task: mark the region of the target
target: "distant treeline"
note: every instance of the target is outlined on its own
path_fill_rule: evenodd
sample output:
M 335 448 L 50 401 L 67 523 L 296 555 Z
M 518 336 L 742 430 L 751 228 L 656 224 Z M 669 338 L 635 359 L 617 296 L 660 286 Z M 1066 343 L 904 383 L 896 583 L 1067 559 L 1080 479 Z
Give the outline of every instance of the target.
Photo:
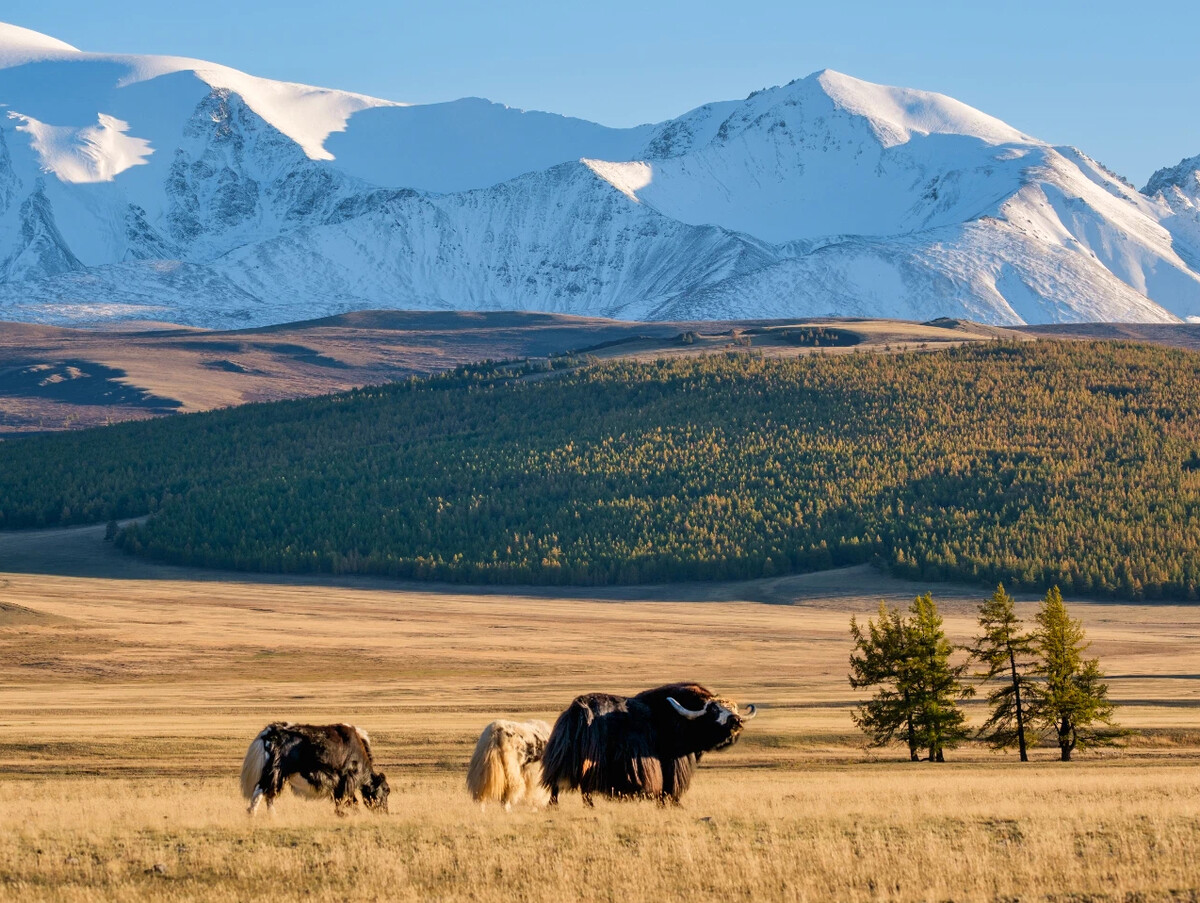
M 928 581 L 950 579 L 1123 598 L 1196 597 L 1200 579 L 1200 358 L 1188 352 L 1122 343 L 1044 342 L 976 345 L 932 353 L 818 355 L 783 361 L 739 353 L 647 363 L 593 363 L 551 375 L 513 364 L 461 369 L 453 374 L 322 398 L 260 405 L 0 443 L 0 525 L 9 529 L 155 515 L 117 537 L 125 549 L 171 562 L 247 570 L 372 574 L 469 582 L 591 584 L 757 577 L 873 561 L 900 575 Z

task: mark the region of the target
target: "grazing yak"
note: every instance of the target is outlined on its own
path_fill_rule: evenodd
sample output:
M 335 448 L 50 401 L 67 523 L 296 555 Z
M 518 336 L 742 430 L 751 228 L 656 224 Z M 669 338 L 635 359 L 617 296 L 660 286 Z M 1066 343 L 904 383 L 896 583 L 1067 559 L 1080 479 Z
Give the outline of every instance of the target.
M 677 803 L 688 788 L 696 766 L 704 752 L 725 748 L 735 743 L 746 721 L 756 714 L 752 704 L 743 716 L 736 705 L 717 697 L 697 683 L 679 683 L 648 690 L 630 698 L 606 694 L 588 694 L 576 698 L 557 720 L 548 740 L 542 762 L 543 784 L 550 793 L 550 805 L 556 805 L 559 791 L 579 789 L 586 804 L 592 805 L 592 795 L 598 793 L 617 798 L 642 797 Z
M 542 721 L 519 722 L 496 720 L 489 724 L 480 735 L 470 762 L 467 777 L 467 786 L 474 800 L 485 806 L 489 802 L 503 803 L 506 810 L 516 803 L 526 800 L 535 806 L 546 804 L 548 795 L 543 787 L 541 761 L 550 729 L 549 725 Z
M 253 815 L 264 797 L 270 810 L 286 782 L 299 795 L 311 798 L 332 797 L 337 815 L 345 815 L 344 807 L 356 804 L 360 792 L 366 807 L 387 812 L 390 789 L 385 776 L 375 771 L 368 734 L 353 726 L 345 724 L 309 725 L 275 722 L 264 728 L 249 746 L 241 769 L 241 787 L 243 795 L 249 802 L 248 812 Z

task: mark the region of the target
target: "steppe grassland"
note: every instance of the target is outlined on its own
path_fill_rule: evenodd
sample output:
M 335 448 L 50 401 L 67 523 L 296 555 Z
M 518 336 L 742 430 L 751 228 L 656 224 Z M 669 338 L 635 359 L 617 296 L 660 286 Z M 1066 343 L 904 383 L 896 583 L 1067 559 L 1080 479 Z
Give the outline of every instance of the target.
M 242 812 L 229 779 L 87 778 L 7 782 L 0 828 L 0 896 L 15 900 L 313 899 L 318 900 L 617 900 L 628 903 L 670 900 L 1116 900 L 1195 899 L 1200 845 L 1196 767 L 1083 765 L 1070 769 L 1049 765 L 952 765 L 947 768 L 891 763 L 800 770 L 708 769 L 682 808 L 661 810 L 651 805 L 601 803 L 592 811 L 570 798 L 555 812 L 480 810 L 465 798 L 458 775 L 395 772 L 392 815 L 334 818 L 331 807 L 284 798 L 273 817 L 251 823 Z
M 990 900 L 1004 898 L 1191 899 L 1200 894 L 1200 607 L 1075 604 L 1109 673 L 1123 723 L 1140 731 L 1131 747 L 1060 766 L 1044 748 L 1029 767 L 975 748 L 955 753 L 947 766 L 911 765 L 896 751 L 865 753 L 848 717 L 852 694 L 845 682 L 848 616 L 871 613 L 881 595 L 900 602 L 922 589 L 862 569 L 751 584 L 638 589 L 574 598 L 498 595 L 392 587 L 214 580 L 192 572 L 148 568 L 139 580 L 8 573 L 0 576 L 0 895 L 8 899 L 427 899 L 526 900 L 605 899 Z M 605 803 L 590 811 L 570 797 L 556 813 L 478 811 L 461 788 L 470 743 L 492 716 L 552 718 L 578 691 L 629 691 L 683 676 L 762 708 L 736 748 L 708 757 L 681 810 Z M 246 820 L 235 775 L 249 737 L 274 718 L 353 721 L 370 730 L 394 789 L 391 816 L 336 819 L 330 806 L 284 797 L 273 819 Z M 977 591 L 933 587 L 954 638 L 971 632 Z

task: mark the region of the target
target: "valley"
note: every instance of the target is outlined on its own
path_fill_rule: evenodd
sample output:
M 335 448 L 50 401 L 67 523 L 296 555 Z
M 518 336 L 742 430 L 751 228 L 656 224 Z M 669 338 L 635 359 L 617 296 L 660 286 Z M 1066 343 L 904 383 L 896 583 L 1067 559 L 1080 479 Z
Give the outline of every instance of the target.
M 591 7 L 287 6 L 33 4 L 0 21 L 0 903 L 235 900 L 691 903 L 1200 903 L 1200 174 L 1186 15 L 1176 10 L 803 7 Z M 561 802 L 480 805 L 465 785 L 473 750 L 499 773 Z M 466 95 L 481 90 L 618 117 L 621 127 Z M 952 92 L 1003 114 L 1019 127 L 943 93 L 860 79 L 827 66 Z
M 601 875 L 629 899 L 877 899 L 883 886 L 891 899 L 1089 896 L 1093 899 L 1179 900 L 1196 891 L 1200 691 L 1195 670 L 1200 611 L 1195 605 L 1114 605 L 1069 601 L 1107 670 L 1121 723 L 1136 732 L 1125 749 L 1092 752 L 1064 767 L 1051 748 L 1035 748 L 1029 766 L 971 743 L 940 766 L 907 763 L 903 749 L 866 750 L 848 715 L 857 695 L 846 684 L 849 615 L 870 615 L 881 597 L 901 605 L 928 587 L 857 568 L 761 581 L 573 590 L 522 588 L 483 591 L 358 578 L 284 578 L 175 568 L 129 559 L 103 541 L 103 527 L 0 536 L 0 899 L 170 899 L 272 894 L 281 882 L 303 882 L 313 900 L 359 897 L 554 900 L 585 893 Z M 495 716 L 552 718 L 577 692 L 626 692 L 681 677 L 693 678 L 761 710 L 735 747 L 706 757 L 682 808 L 604 802 L 589 811 L 570 795 L 556 812 L 478 810 L 462 787 L 466 761 L 478 730 Z M 274 719 L 354 722 L 369 730 L 392 788 L 391 815 L 336 818 L 329 804 L 284 797 L 274 817 L 247 820 L 235 777 L 246 745 L 264 723 Z M 980 593 L 958 585 L 933 586 L 952 640 L 970 637 Z M 1034 595 L 1017 593 L 1019 614 L 1030 618 Z M 980 720 L 981 702 L 967 702 L 969 718 Z M 1102 871 L 1088 866 L 1099 855 L 1112 856 Z

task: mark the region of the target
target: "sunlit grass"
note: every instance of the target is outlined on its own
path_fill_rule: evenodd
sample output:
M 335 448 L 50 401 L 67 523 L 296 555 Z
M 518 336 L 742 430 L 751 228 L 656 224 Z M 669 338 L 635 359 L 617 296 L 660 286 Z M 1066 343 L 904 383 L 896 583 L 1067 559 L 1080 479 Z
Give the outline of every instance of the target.
M 658 901 L 662 900 L 1195 901 L 1200 896 L 1200 682 L 1196 680 L 1200 609 L 1188 606 L 1073 605 L 1109 672 L 1121 722 L 1137 731 L 1125 749 L 1081 754 L 1077 763 L 1058 764 L 1053 749 L 1037 748 L 1028 767 L 975 745 L 951 752 L 945 765 L 909 764 L 902 749 L 865 750 L 848 716 L 855 696 L 846 682 L 849 614 L 871 614 L 880 595 L 902 602 L 918 588 L 855 570 L 767 584 L 644 588 L 626 601 L 218 580 L 101 580 L 17 574 L 0 575 L 0 594 L 21 616 L 0 622 L 0 900 L 291 900 Z M 680 677 L 698 679 L 734 699 L 759 703 L 760 713 L 733 749 L 706 757 L 682 808 L 601 803 L 592 811 L 570 796 L 557 811 L 479 811 L 464 789 L 466 763 L 480 728 L 494 717 L 553 718 L 574 694 L 588 690 L 634 691 Z M 355 722 L 369 730 L 393 790 L 390 815 L 335 818 L 332 804 L 281 798 L 275 816 L 247 819 L 235 777 L 247 744 L 262 725 L 273 719 Z M 962 643 L 974 627 L 975 598 L 946 590 L 939 598 L 951 637 Z M 748 604 L 741 593 L 765 593 L 792 605 Z
M 391 815 L 336 818 L 331 805 L 283 797 L 274 816 L 248 819 L 232 780 L 46 779 L 5 783 L 0 828 L 0 893 L 12 899 L 90 900 L 300 898 L 318 900 L 535 900 L 598 899 L 628 902 L 682 899 L 805 900 L 898 900 L 1091 899 L 1169 899 L 1174 892 L 1200 893 L 1200 787 L 1195 767 L 1011 765 L 941 767 L 902 764 L 807 770 L 704 769 L 683 807 L 662 809 L 645 803 L 602 803 L 591 811 L 571 796 L 555 811 L 480 809 L 469 801 L 456 776 L 394 774 Z

